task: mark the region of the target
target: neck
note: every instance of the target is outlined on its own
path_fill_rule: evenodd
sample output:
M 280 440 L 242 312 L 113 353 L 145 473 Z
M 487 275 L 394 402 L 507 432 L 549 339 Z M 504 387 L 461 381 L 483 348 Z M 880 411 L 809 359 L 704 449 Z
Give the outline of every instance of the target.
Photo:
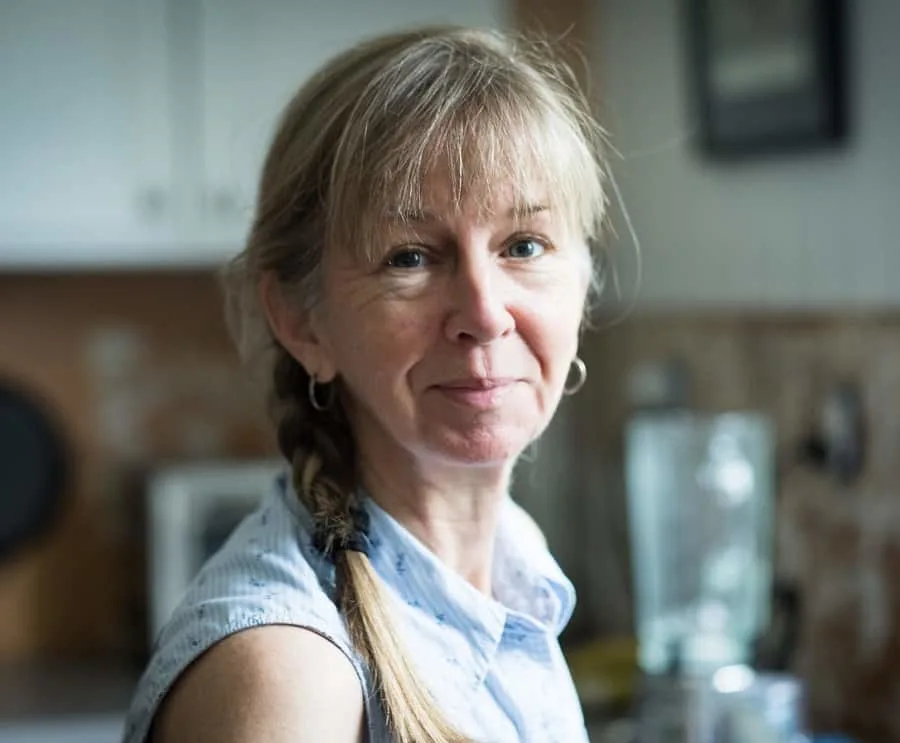
M 494 466 L 457 466 L 433 459 L 419 460 L 406 451 L 384 451 L 388 447 L 378 446 L 361 450 L 362 480 L 371 497 L 387 512 L 421 541 L 443 562 L 482 592 L 490 595 L 494 540 L 501 508 L 508 491 L 511 463 Z

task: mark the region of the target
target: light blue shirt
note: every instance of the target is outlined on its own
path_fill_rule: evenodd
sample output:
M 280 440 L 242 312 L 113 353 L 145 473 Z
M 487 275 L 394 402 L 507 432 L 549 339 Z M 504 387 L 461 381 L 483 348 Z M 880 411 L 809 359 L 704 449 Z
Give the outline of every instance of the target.
M 504 505 L 495 548 L 492 598 L 484 595 L 449 568 L 392 517 L 367 498 L 364 504 L 371 517 L 372 562 L 393 600 L 397 629 L 419 674 L 452 724 L 479 743 L 586 743 L 588 739 L 578 699 L 557 637 L 571 616 L 575 600 L 574 589 L 547 550 L 525 525 L 522 510 L 509 498 Z M 334 568 L 313 548 L 311 516 L 287 486 L 285 477 L 280 482 L 202 569 L 159 637 L 151 659 L 138 686 L 127 721 L 124 743 L 143 743 L 161 699 L 188 664 L 215 643 L 240 630 L 266 624 L 289 624 L 311 629 L 331 640 L 351 661 L 364 691 L 369 743 L 391 743 L 384 714 L 373 691 L 371 676 L 352 646 L 334 600 Z

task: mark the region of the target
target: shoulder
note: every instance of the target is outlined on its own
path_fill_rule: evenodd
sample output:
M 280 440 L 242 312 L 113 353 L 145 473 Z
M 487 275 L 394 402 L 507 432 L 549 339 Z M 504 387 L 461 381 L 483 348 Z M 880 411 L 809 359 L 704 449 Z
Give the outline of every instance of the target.
M 334 601 L 334 569 L 313 548 L 310 533 L 287 511 L 277 503 L 251 514 L 235 531 L 227 542 L 203 567 L 191 583 L 160 634 L 156 654 L 173 657 L 183 666 L 201 652 L 235 632 L 264 625 L 297 625 L 329 637 L 349 650 L 349 641 L 342 618 Z
M 305 513 L 291 511 L 281 499 L 272 499 L 242 522 L 229 539 L 202 568 L 192 582 L 175 611 L 161 639 L 171 645 L 183 628 L 191 627 L 196 635 L 198 630 L 207 629 L 216 641 L 219 629 L 238 630 L 261 624 L 298 624 L 331 634 L 339 630 L 343 624 L 333 600 L 335 584 L 333 566 L 320 555 L 313 545 L 311 529 L 302 517 Z
M 320 652 L 337 653 L 340 661 L 356 672 L 355 685 L 370 683 L 366 670 L 355 651 L 333 597 L 333 571 L 311 546 L 311 538 L 303 523 L 277 501 L 269 503 L 247 519 L 198 574 L 158 636 L 155 648 L 134 694 L 126 723 L 127 743 L 144 743 L 151 723 L 158 719 L 160 708 L 187 675 L 208 663 L 243 663 L 244 653 L 252 653 L 254 668 L 267 667 L 270 641 L 287 650 L 299 647 L 314 666 L 319 662 L 315 643 L 325 644 Z M 296 639 L 282 640 L 286 631 L 296 632 Z M 266 639 L 271 631 L 273 640 Z
M 356 743 L 362 740 L 364 725 L 363 692 L 356 672 L 344 653 L 330 641 L 310 630 L 289 626 L 272 625 L 245 630 L 228 637 L 199 657 L 181 676 L 161 706 L 151 739 L 153 743 L 178 743 L 185 740 L 194 743 L 249 743 L 256 741 L 301 743 L 327 740 L 336 743 Z

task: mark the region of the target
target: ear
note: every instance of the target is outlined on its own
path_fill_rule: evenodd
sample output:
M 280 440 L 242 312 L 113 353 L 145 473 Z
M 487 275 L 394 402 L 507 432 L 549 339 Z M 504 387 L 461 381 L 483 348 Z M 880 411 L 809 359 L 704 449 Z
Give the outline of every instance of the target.
M 326 383 L 332 381 L 336 375 L 336 371 L 326 338 L 316 328 L 312 320 L 312 313 L 300 307 L 298 302 L 292 301 L 287 297 L 280 282 L 272 271 L 265 271 L 259 282 L 258 289 L 261 308 L 274 337 L 304 368 L 310 375 L 314 375 L 319 382 Z

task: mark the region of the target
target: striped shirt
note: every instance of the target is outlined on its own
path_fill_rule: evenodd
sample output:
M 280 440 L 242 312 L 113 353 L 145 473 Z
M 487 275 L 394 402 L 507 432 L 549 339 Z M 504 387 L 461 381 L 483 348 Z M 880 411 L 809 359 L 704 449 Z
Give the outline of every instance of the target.
M 557 638 L 574 610 L 574 589 L 544 546 L 528 528 L 522 509 L 507 498 L 500 521 L 494 555 L 493 598 L 480 592 L 448 567 L 370 498 L 363 501 L 370 516 L 371 560 L 393 601 L 393 616 L 416 670 L 451 723 L 479 743 L 587 743 L 587 735 L 579 702 Z M 160 635 L 135 694 L 126 724 L 124 743 L 143 743 L 160 702 L 179 675 L 201 653 L 233 632 L 265 624 L 289 624 L 310 629 L 331 640 L 351 661 L 363 688 L 369 743 L 391 743 L 384 714 L 374 694 L 371 675 L 352 646 L 335 602 L 334 568 L 313 548 L 311 516 L 287 486 L 287 478 L 279 478 L 279 483 L 200 571 Z

